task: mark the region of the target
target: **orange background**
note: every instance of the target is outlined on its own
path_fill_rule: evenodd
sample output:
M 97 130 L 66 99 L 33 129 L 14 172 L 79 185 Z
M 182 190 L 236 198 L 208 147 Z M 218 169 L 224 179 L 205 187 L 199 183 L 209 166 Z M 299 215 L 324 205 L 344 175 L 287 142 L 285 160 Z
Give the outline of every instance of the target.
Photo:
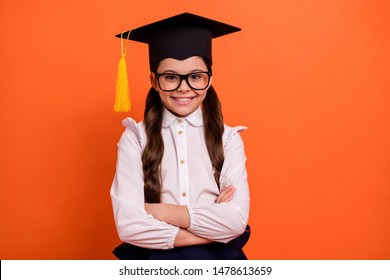
M 246 147 L 252 203 L 250 221 L 254 234 L 245 249 L 250 259 L 390 259 L 390 96 L 390 1 L 348 0 L 340 1 L 314 0 L 275 1 L 271 0 L 188 1 L 170 0 L 161 1 L 63 0 L 8 1 L 2 0 L 0 6 L 0 132 L 0 259 L 113 259 L 111 251 L 119 242 L 114 225 L 109 191 L 115 170 L 116 144 L 123 130 L 120 121 L 129 114 L 114 114 L 113 107 L 117 64 L 120 57 L 120 41 L 113 36 L 122 31 L 186 11 L 227 22 L 242 27 L 242 32 L 214 40 L 214 85 L 222 99 L 225 119 L 229 125 L 246 125 L 250 129 L 243 134 Z M 129 115 L 138 120 L 142 119 L 145 95 L 149 87 L 147 46 L 137 43 L 129 43 L 127 56 L 133 108 Z

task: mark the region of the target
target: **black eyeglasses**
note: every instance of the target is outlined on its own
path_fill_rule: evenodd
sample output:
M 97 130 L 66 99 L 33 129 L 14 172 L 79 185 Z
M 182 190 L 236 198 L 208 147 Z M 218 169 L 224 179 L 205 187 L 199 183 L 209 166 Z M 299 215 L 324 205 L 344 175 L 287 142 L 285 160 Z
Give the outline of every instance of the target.
M 190 88 L 194 90 L 201 90 L 206 89 L 209 85 L 212 72 L 195 72 L 190 74 L 182 75 L 171 73 L 159 74 L 155 74 L 160 89 L 168 92 L 177 90 L 180 86 L 183 80 L 185 80 Z

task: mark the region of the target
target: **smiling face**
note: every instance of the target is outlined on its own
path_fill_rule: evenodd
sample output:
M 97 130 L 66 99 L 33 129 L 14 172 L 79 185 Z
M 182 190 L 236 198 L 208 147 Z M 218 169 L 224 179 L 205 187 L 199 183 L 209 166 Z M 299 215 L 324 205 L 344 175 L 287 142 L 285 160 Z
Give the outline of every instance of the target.
M 197 110 L 202 103 L 206 96 L 207 91 L 211 84 L 211 80 L 207 88 L 200 90 L 195 90 L 190 87 L 184 79 L 175 91 L 164 91 L 159 88 L 157 79 L 152 75 L 151 80 L 153 88 L 158 91 L 162 102 L 165 108 L 174 114 L 180 117 L 185 117 Z M 194 56 L 183 60 L 178 60 L 171 58 L 169 58 L 162 60 L 157 68 L 157 74 L 175 74 L 182 75 L 201 72 L 208 72 L 208 68 L 202 57 Z

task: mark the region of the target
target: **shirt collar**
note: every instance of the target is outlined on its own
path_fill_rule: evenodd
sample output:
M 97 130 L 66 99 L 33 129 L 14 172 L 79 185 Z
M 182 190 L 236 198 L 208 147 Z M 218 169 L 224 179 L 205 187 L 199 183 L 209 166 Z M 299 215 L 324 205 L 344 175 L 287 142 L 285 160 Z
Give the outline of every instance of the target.
M 163 119 L 162 126 L 166 128 L 170 126 L 175 121 L 179 119 L 186 120 L 192 125 L 195 126 L 199 127 L 203 125 L 203 116 L 201 108 L 200 109 L 200 105 L 197 110 L 196 110 L 185 118 L 179 118 L 173 114 L 165 108 L 163 108 Z

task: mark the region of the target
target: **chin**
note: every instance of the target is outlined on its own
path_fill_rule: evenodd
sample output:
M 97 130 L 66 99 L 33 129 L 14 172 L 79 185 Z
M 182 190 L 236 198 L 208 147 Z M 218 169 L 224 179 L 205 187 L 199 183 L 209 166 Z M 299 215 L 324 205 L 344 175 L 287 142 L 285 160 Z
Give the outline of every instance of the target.
M 189 115 L 195 111 L 195 110 L 186 109 L 183 109 L 179 110 L 174 110 L 173 113 L 178 116 L 181 117 L 185 117 Z

